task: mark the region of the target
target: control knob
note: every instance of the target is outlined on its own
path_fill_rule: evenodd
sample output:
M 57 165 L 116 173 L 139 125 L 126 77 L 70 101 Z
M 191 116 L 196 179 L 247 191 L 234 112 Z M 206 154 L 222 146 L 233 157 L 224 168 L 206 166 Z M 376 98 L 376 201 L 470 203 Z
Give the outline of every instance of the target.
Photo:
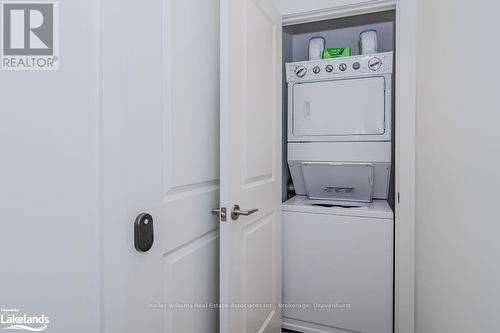
M 329 73 L 333 71 L 333 67 L 330 63 L 329 65 L 327 65 L 325 69 L 327 73 L 328 72 Z
M 319 66 L 315 66 L 313 69 L 313 73 L 318 74 L 321 70 Z
M 382 63 L 381 59 L 377 58 L 378 57 L 374 57 L 370 59 L 368 63 L 368 67 L 373 71 L 379 70 L 382 65 Z
M 302 66 L 297 66 L 295 69 L 295 74 L 299 77 L 301 78 L 305 76 L 307 72 L 307 68 L 301 65 Z
M 339 70 L 341 71 L 345 71 L 347 69 L 347 65 L 345 63 L 341 63 L 339 66 Z

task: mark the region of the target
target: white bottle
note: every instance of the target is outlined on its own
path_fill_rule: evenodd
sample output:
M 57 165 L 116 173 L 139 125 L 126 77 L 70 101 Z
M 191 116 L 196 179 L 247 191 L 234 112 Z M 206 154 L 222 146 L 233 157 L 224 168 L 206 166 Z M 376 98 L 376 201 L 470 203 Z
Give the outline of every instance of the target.
M 322 59 L 323 51 L 325 47 L 325 40 L 323 37 L 319 36 L 315 36 L 310 39 L 309 44 L 309 60 L 317 60 Z
M 366 30 L 360 33 L 360 38 L 359 42 L 360 54 L 368 54 L 377 53 L 377 47 L 378 49 L 377 40 L 377 31 L 372 29 L 370 30 Z

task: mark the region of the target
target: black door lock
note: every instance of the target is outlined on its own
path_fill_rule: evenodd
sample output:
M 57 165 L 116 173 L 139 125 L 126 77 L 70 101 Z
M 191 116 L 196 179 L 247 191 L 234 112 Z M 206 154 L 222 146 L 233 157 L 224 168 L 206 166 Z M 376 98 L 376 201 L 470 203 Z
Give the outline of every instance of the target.
M 146 213 L 141 213 L 136 217 L 134 225 L 134 237 L 135 247 L 137 251 L 142 252 L 146 252 L 151 249 L 154 240 L 153 219 L 151 215 Z

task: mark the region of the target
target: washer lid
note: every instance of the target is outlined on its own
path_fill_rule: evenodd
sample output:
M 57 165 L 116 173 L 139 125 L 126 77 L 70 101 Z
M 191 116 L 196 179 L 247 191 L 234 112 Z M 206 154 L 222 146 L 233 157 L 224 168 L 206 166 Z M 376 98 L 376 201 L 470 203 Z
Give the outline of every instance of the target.
M 393 217 L 393 212 L 386 200 L 375 200 L 371 203 L 366 203 L 360 207 L 343 208 L 338 205 L 327 206 L 327 202 L 320 200 L 311 200 L 304 196 L 296 195 L 282 204 L 282 212 L 291 212 L 307 214 L 324 214 L 338 216 L 352 216 L 378 219 L 374 221 L 384 221 L 381 219 L 387 219 L 392 221 Z M 307 223 L 307 219 L 303 219 L 304 223 Z M 335 204 L 334 200 L 329 202 Z
M 373 185 L 374 167 L 372 163 L 346 163 L 324 162 L 302 162 L 301 166 L 307 195 L 309 199 L 313 199 L 345 201 L 371 202 L 373 197 Z

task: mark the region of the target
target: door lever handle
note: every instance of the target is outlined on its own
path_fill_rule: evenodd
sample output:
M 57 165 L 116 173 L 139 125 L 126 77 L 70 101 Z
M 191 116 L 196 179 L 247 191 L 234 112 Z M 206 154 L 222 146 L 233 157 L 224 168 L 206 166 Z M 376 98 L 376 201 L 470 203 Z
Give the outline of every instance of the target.
M 259 209 L 242 210 L 240 209 L 239 205 L 234 205 L 231 211 L 231 217 L 233 220 L 237 220 L 238 219 L 240 215 L 247 216 L 251 215 L 257 212 L 258 210 Z

